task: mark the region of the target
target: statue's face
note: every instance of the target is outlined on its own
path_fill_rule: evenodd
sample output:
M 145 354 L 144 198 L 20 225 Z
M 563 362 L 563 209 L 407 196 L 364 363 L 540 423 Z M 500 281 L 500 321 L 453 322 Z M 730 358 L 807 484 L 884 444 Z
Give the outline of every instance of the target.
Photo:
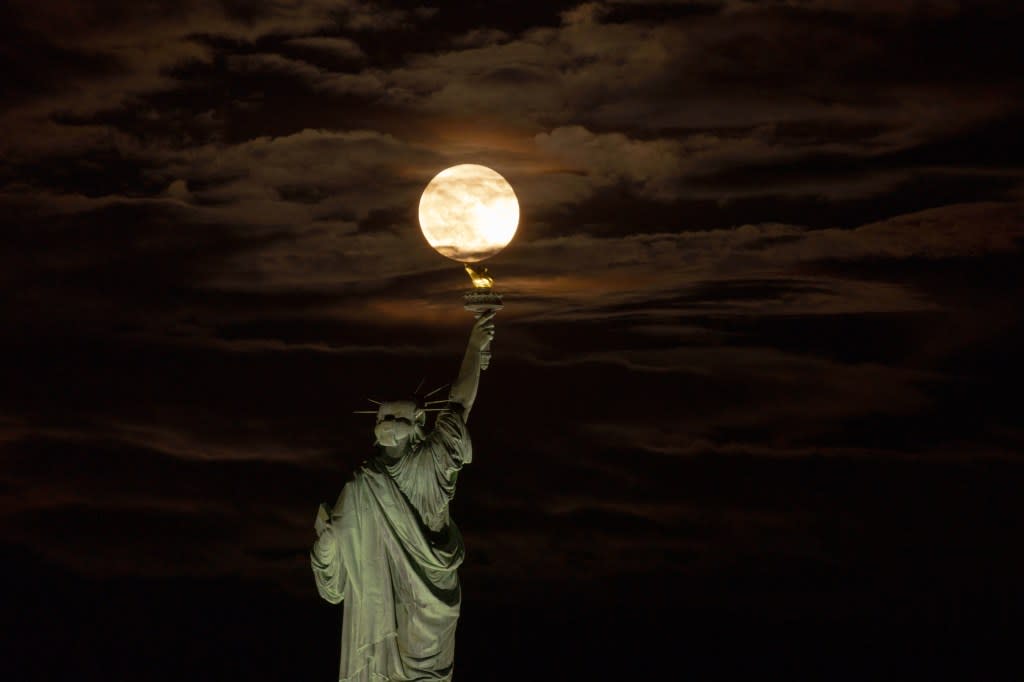
M 385 446 L 395 446 L 407 441 L 415 431 L 416 427 L 424 423 L 424 413 L 411 401 L 392 401 L 383 403 L 378 410 L 377 419 L 374 431 L 378 443 Z

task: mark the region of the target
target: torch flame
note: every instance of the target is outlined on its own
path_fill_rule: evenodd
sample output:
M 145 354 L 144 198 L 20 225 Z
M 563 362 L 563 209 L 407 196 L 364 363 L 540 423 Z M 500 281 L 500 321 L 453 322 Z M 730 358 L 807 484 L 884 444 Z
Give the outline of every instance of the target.
M 478 266 L 477 270 L 467 264 L 464 264 L 465 269 L 473 283 L 474 287 L 480 289 L 488 289 L 492 287 L 494 282 L 486 267 Z

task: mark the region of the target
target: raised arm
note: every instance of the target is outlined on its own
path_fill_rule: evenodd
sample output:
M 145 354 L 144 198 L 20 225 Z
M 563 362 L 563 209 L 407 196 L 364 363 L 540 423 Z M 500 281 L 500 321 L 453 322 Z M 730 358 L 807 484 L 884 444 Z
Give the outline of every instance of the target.
M 462 417 L 464 421 L 468 421 L 468 417 L 477 394 L 481 369 L 480 360 L 481 351 L 486 348 L 494 336 L 494 318 L 496 311 L 491 311 L 481 315 L 474 323 L 458 377 L 452 387 L 449 397 L 451 402 L 462 406 Z

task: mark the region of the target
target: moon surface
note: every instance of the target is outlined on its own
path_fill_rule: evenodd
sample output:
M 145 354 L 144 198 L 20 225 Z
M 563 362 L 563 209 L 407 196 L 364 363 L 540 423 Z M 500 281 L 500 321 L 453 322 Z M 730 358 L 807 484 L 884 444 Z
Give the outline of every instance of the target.
M 516 234 L 519 218 L 519 204 L 511 185 L 497 172 L 485 166 L 473 164 L 461 164 L 443 170 L 432 179 L 423 192 L 419 205 L 419 220 L 422 232 L 430 245 L 441 254 L 453 260 L 465 263 L 477 262 L 493 256 L 504 248 Z

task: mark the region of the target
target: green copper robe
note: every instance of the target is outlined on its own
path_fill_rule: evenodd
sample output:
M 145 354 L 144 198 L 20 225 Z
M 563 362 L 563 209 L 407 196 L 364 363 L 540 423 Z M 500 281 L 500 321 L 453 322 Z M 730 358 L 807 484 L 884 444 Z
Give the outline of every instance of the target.
M 453 667 L 454 639 L 461 599 L 457 570 L 464 557 L 463 539 L 448 514 L 448 504 L 454 495 L 457 473 L 472 458 L 471 442 L 462 417 L 454 411 L 440 411 L 433 431 L 399 460 L 391 461 L 380 455 L 364 463 L 344 487 L 331 513 L 331 523 L 313 546 L 311 561 L 318 590 L 323 599 L 335 604 L 344 601 L 339 682 L 398 682 L 451 680 Z

